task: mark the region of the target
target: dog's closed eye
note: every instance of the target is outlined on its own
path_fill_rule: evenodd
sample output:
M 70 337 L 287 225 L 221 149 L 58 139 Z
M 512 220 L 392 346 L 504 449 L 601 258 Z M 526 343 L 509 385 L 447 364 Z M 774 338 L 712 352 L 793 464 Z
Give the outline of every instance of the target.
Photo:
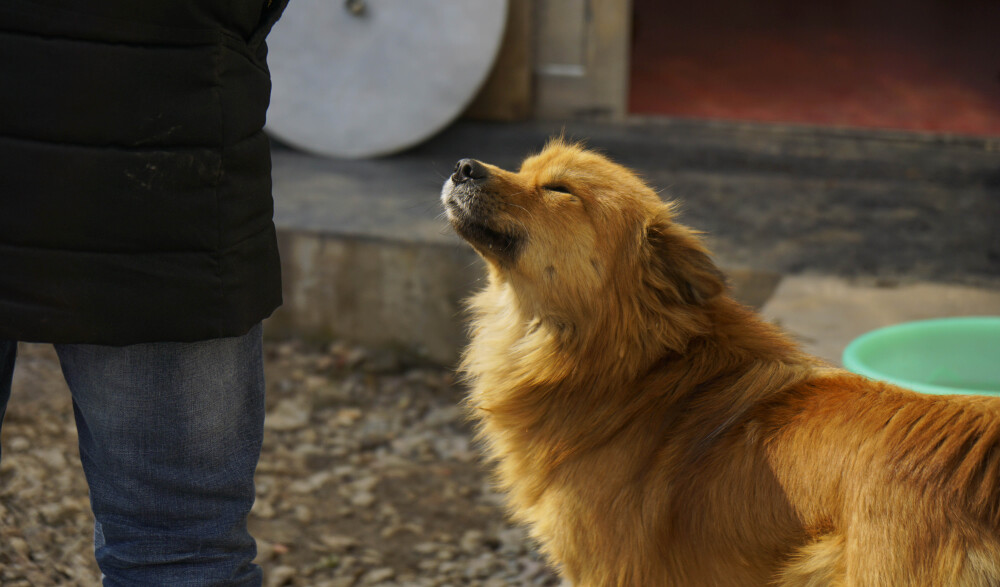
M 557 184 L 553 185 L 547 185 L 543 186 L 543 189 L 556 192 L 572 195 L 570 189 L 563 185 Z

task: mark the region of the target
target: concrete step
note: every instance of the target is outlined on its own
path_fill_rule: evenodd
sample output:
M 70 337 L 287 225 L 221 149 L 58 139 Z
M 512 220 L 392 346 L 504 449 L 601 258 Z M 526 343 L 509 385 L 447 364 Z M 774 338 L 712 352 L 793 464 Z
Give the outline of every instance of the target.
M 374 346 L 389 346 L 437 363 L 453 364 L 465 341 L 461 302 L 482 282 L 482 261 L 446 227 L 437 197 L 457 158 L 471 156 L 511 169 L 555 133 L 582 139 L 643 174 L 651 183 L 684 200 L 682 221 L 705 231 L 721 265 L 729 269 L 736 298 L 757 307 L 783 308 L 771 295 L 791 295 L 786 276 L 820 275 L 845 283 L 867 279 L 904 284 L 927 282 L 988 291 L 1000 283 L 1000 140 L 718 123 L 639 121 L 626 124 L 508 124 L 460 123 L 420 148 L 389 158 L 356 161 L 324 159 L 277 146 L 273 150 L 275 216 L 282 256 L 285 303 L 266 324 L 270 336 L 300 335 L 319 340 L 341 339 Z M 960 310 L 1000 314 L 989 295 Z M 863 315 L 864 296 L 858 297 L 859 307 L 842 311 Z M 781 313 L 774 316 L 795 325 L 795 317 Z M 938 307 L 925 299 L 929 312 Z M 952 305 L 938 311 L 960 311 Z
M 800 275 L 785 277 L 762 309 L 762 314 L 797 339 L 806 351 L 839 366 L 844 348 L 855 338 L 874 329 L 910 321 L 959 316 L 977 316 L 1000 315 L 1000 294 L 998 290 L 950 284 L 920 282 L 903 284 L 866 279 L 847 279 L 827 276 Z

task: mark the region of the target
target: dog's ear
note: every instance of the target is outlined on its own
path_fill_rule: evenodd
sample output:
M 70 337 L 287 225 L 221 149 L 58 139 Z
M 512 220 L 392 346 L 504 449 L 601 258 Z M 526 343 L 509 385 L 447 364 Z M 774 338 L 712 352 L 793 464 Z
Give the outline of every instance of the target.
M 682 303 L 699 305 L 723 293 L 726 288 L 726 277 L 715 264 L 695 233 L 684 227 L 658 219 L 646 226 L 644 233 L 647 276 L 650 285 L 659 292 L 664 302 Z

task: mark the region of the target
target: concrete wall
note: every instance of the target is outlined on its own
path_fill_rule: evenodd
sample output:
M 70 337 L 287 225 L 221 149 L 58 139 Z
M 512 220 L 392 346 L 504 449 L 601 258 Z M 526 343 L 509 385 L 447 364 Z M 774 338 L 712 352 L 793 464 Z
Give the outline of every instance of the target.
M 291 230 L 279 230 L 285 302 L 266 323 L 267 334 L 272 337 L 299 336 L 320 341 L 345 340 L 366 346 L 397 349 L 419 358 L 446 365 L 454 364 L 466 340 L 463 302 L 481 282 L 484 271 L 483 261 L 468 247 L 423 242 L 411 243 Z
M 374 348 L 392 348 L 416 358 L 447 366 L 454 366 L 467 342 L 464 300 L 484 284 L 484 262 L 466 245 L 399 241 L 296 230 L 279 230 L 279 244 L 282 260 L 284 303 L 266 323 L 268 337 L 280 338 L 295 336 L 323 342 L 341 340 Z M 768 300 L 780 281 L 779 276 L 771 273 L 734 269 L 728 272 L 734 295 L 745 303 L 759 308 Z

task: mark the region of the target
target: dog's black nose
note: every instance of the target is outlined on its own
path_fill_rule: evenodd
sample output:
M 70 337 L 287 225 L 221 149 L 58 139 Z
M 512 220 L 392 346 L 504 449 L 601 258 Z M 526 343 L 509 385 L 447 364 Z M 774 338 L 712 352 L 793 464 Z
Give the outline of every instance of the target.
M 456 183 L 462 183 L 468 181 L 476 181 L 484 179 L 488 177 L 489 173 L 488 169 L 483 164 L 476 160 L 472 159 L 462 159 L 457 162 L 451 179 Z

